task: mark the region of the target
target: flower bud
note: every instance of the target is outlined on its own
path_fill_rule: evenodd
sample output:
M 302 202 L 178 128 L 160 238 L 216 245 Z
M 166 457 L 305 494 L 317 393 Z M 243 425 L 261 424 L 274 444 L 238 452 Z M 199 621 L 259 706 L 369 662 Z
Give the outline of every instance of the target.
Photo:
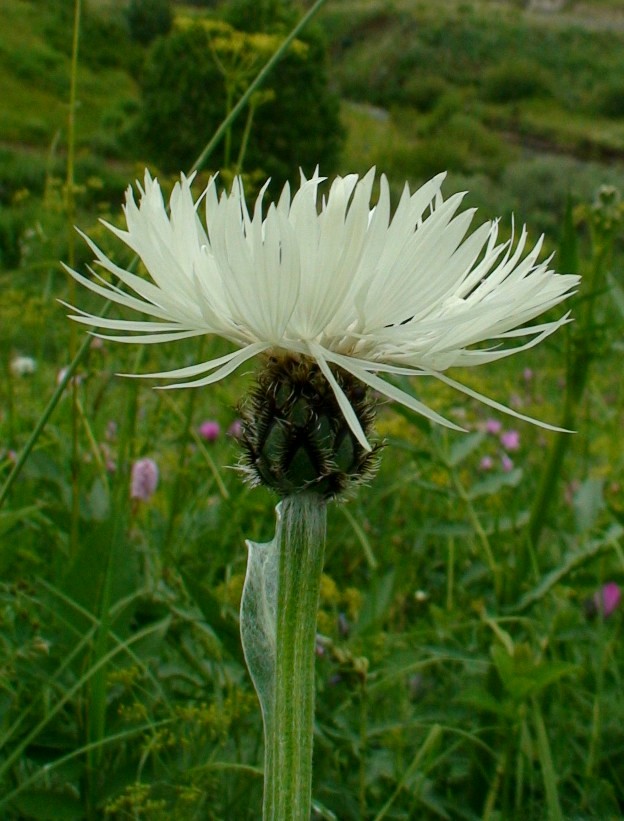
M 331 387 L 313 360 L 288 356 L 283 358 L 271 357 L 261 372 L 247 408 L 243 412 L 243 429 L 241 440 L 244 449 L 243 468 L 253 484 L 264 484 L 282 497 L 306 491 L 316 493 L 326 500 L 343 494 L 356 484 L 371 477 L 377 466 L 378 444 L 370 452 L 364 449 L 346 421 Z M 336 368 L 334 375 L 355 413 L 367 438 L 372 428 L 374 411 L 363 384 L 346 372 Z

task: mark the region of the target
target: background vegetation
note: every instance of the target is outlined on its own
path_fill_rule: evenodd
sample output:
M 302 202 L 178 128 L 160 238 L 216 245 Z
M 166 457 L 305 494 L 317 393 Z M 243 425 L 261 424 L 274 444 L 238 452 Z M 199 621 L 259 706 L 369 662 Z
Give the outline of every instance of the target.
M 557 268 L 585 275 L 569 330 L 519 358 L 459 378 L 487 394 L 545 420 L 572 419 L 576 435 L 562 438 L 499 415 L 430 383 L 416 385 L 424 400 L 462 420 L 469 435 L 434 430 L 389 404 L 379 408 L 379 433 L 388 441 L 378 478 L 349 504 L 332 508 L 319 626 L 315 794 L 318 818 L 606 819 L 624 816 L 622 611 L 615 592 L 624 582 L 622 323 L 624 303 L 621 190 L 624 182 L 624 22 L 619 2 L 567 3 L 557 15 L 527 10 L 521 2 L 330 0 L 208 160 L 197 183 L 217 169 L 225 181 L 241 169 L 251 194 L 269 172 L 279 182 L 320 161 L 323 173 L 365 171 L 373 163 L 388 175 L 394 192 L 448 168 L 447 193 L 463 189 L 482 215 L 528 223 L 533 240 L 543 231 Z M 302 10 L 282 2 L 232 3 L 163 4 L 156 31 L 137 24 L 149 1 L 85 3 L 80 20 L 75 142 L 68 127 L 74 14 L 68 2 L 4 0 L 0 60 L 0 348 L 2 364 L 0 419 L 0 796 L 0 814 L 8 819 L 256 819 L 260 802 L 261 725 L 238 637 L 237 612 L 246 558 L 244 539 L 267 541 L 273 533 L 273 497 L 243 486 L 235 469 L 237 407 L 251 377 L 242 375 L 203 391 L 168 394 L 113 374 L 178 366 L 219 351 L 213 340 L 140 350 L 93 342 L 14 482 L 9 476 L 83 336 L 66 320 L 58 298 L 101 309 L 87 294 L 74 295 L 57 262 L 68 259 L 83 270 L 91 255 L 72 230 L 76 223 L 123 264 L 129 263 L 97 219 L 119 222 L 123 189 L 149 165 L 166 188 L 188 166 Z M 161 478 L 150 499 L 130 498 L 131 467 L 141 456 L 155 460 Z

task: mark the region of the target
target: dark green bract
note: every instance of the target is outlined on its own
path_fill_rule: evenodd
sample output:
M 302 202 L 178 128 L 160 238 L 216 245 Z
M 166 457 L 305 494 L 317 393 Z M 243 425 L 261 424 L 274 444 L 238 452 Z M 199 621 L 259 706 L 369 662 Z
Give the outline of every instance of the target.
M 283 496 L 304 492 L 316 492 L 327 500 L 348 492 L 351 487 L 371 477 L 377 467 L 377 455 L 380 445 L 374 445 L 372 451 L 366 451 L 358 441 L 347 423 L 330 386 L 314 361 L 305 359 L 271 357 L 262 371 L 243 415 L 244 430 L 241 440 L 245 451 L 244 466 L 253 484 L 263 484 Z M 374 411 L 365 387 L 345 371 L 334 369 L 334 375 L 351 404 L 368 439 L 372 430 Z

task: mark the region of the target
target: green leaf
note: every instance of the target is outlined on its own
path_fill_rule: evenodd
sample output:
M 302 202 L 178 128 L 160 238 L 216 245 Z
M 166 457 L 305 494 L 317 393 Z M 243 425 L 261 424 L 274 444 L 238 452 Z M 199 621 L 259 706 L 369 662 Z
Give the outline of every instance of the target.
M 457 439 L 452 446 L 447 461 L 450 466 L 456 466 L 460 464 L 481 445 L 486 435 L 481 432 L 476 432 L 468 435 L 464 435 Z
M 599 514 L 603 510 L 605 506 L 603 491 L 604 481 L 602 478 L 588 478 L 581 486 L 574 496 L 574 508 L 578 530 L 584 532 L 592 529 L 595 524 Z
M 558 269 L 564 273 L 578 273 L 579 267 L 577 230 L 574 222 L 572 197 L 567 197 L 559 244 L 558 261 Z
M 484 480 L 473 485 L 468 492 L 468 498 L 471 500 L 484 496 L 493 495 L 497 493 L 504 487 L 515 487 L 519 485 L 523 476 L 523 472 L 522 468 L 516 468 L 507 473 L 503 472 L 490 475 Z
M 91 490 L 87 498 L 87 503 L 89 518 L 95 521 L 104 521 L 108 516 L 110 512 L 110 496 L 109 489 L 105 482 L 100 478 L 96 478 L 92 485 Z
M 585 545 L 582 549 L 568 552 L 559 565 L 543 577 L 537 586 L 523 596 L 515 606 L 512 611 L 522 611 L 543 598 L 553 587 L 573 571 L 605 549 L 617 546 L 617 541 L 624 533 L 624 528 L 618 524 L 610 527 L 601 538 L 592 541 Z
M 548 810 L 548 821 L 564 821 L 558 794 L 557 779 L 553 762 L 547 733 L 542 714 L 537 699 L 533 705 L 533 715 L 537 738 L 537 749 L 541 767 Z
M 222 605 L 204 584 L 189 573 L 182 571 L 182 575 L 186 589 L 212 631 L 215 637 L 222 645 L 225 651 L 233 658 L 244 665 L 244 660 L 242 652 L 238 627 L 232 618 L 225 618 L 222 614 Z
M 266 726 L 272 720 L 276 663 L 277 621 L 277 606 L 281 521 L 280 504 L 276 509 L 277 520 L 275 538 L 269 543 L 257 543 L 247 540 L 248 552 L 248 562 L 241 603 L 240 627 L 242 644 L 246 662 L 260 702 Z
M 624 291 L 615 278 L 610 272 L 607 276 L 607 283 L 611 298 L 613 303 L 619 311 L 622 317 L 624 317 Z
M 395 572 L 391 571 L 375 579 L 363 603 L 358 620 L 354 627 L 354 633 L 361 634 L 365 633 L 376 627 L 382 621 L 389 609 L 393 596 L 395 580 Z
M 14 511 L 8 510 L 0 512 L 0 537 L 4 535 L 12 529 L 15 525 L 22 524 L 27 520 L 31 518 L 35 518 L 39 519 L 41 515 L 39 508 L 35 505 L 31 505 Z
M 15 801 L 16 807 L 23 816 L 38 821 L 70 821 L 81 819 L 84 813 L 84 808 L 81 801 L 75 796 L 43 789 L 32 789 L 27 793 L 19 796 Z

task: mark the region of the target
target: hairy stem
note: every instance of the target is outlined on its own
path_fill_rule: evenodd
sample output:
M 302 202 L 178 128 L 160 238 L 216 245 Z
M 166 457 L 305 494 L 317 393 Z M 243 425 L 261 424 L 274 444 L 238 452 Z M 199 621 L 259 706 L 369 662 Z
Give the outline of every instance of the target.
M 309 821 L 311 808 L 312 761 L 315 685 L 315 645 L 317 612 L 325 542 L 326 508 L 320 497 L 310 494 L 300 494 L 285 499 L 282 507 L 283 521 L 280 547 L 276 618 L 276 657 L 273 718 L 265 726 L 265 776 L 264 821 Z

